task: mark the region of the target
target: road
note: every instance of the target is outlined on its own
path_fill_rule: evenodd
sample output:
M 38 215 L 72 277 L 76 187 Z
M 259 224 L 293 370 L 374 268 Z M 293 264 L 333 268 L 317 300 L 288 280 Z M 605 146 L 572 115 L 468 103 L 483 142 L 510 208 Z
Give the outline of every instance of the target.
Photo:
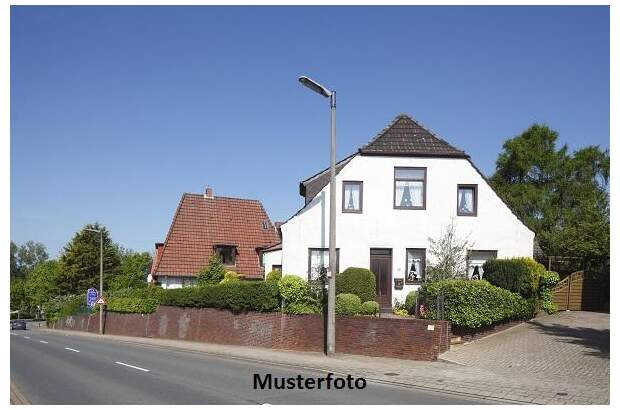
M 17 331 L 11 330 L 10 357 L 11 380 L 32 404 L 283 404 L 489 404 L 473 398 L 371 382 L 362 390 L 298 390 L 262 390 L 253 388 L 254 374 L 271 374 L 275 377 L 325 377 L 326 374 L 289 367 L 277 366 L 140 344 L 36 330 Z

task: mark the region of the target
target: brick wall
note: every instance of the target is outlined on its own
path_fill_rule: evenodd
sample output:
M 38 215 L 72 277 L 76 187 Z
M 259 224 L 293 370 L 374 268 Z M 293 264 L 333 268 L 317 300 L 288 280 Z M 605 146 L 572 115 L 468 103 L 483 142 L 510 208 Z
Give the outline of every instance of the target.
M 323 319 L 322 315 L 287 315 L 279 313 L 265 313 L 251 312 L 236 314 L 226 310 L 182 308 L 161 305 L 154 314 L 125 314 L 109 312 L 105 316 L 105 333 L 110 334 L 145 337 L 175 339 L 222 344 L 252 346 L 268 348 L 304 351 L 324 351 Z M 449 348 L 449 322 L 412 319 L 361 317 L 336 317 L 336 352 L 381 357 L 391 357 L 415 360 L 436 360 L 439 354 Z M 72 316 L 47 324 L 51 328 L 98 332 L 99 322 L 98 315 L 88 316 Z M 434 326 L 434 330 L 428 330 L 429 325 Z

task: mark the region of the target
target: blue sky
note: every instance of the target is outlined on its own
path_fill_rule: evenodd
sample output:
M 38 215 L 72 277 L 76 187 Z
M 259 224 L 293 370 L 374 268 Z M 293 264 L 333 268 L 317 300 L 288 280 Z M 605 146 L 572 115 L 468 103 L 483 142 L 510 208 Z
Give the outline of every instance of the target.
M 19 243 L 30 239 L 43 242 L 53 256 L 86 223 L 98 221 L 110 228 L 113 239 L 128 248 L 151 251 L 155 241 L 163 241 L 182 192 L 200 192 L 209 183 L 217 195 L 260 199 L 273 220 L 285 220 L 302 206 L 297 183 L 329 164 L 329 103 L 298 84 L 297 77 L 304 73 L 338 90 L 338 157 L 343 158 L 368 141 L 400 112 L 409 113 L 457 147 L 464 149 L 487 175 L 491 174 L 503 141 L 536 122 L 545 122 L 560 133 L 561 141 L 573 149 L 592 144 L 609 148 L 609 7 L 118 7 L 11 7 L 11 239 Z

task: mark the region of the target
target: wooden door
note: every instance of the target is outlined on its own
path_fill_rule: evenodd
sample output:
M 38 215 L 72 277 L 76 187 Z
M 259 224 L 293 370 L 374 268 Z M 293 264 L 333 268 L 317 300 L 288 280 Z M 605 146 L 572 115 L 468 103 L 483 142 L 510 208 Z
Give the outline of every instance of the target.
M 391 310 L 392 280 L 392 249 L 381 249 L 377 248 L 370 250 L 370 270 L 374 273 L 376 278 L 377 300 L 381 310 Z

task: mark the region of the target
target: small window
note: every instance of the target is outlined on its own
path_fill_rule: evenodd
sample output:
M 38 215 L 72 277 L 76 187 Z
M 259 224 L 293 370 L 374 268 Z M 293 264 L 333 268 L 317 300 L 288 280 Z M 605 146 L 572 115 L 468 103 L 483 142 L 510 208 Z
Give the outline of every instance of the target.
M 394 175 L 394 209 L 426 209 L 425 197 L 426 191 L 426 168 L 396 167 Z
M 425 270 L 426 250 L 424 249 L 410 248 L 406 250 L 407 258 L 405 281 L 406 284 L 417 284 L 423 282 L 425 279 Z
M 275 271 L 280 271 L 281 273 L 282 269 L 282 265 L 272 265 L 272 270 Z
M 323 269 L 329 269 L 329 248 L 309 248 L 308 269 L 308 281 L 315 281 L 319 279 L 321 270 Z M 339 270 L 339 249 L 336 249 L 336 274 Z
M 237 255 L 237 251 L 235 246 L 221 245 L 217 245 L 215 248 L 215 252 L 219 255 L 221 260 L 224 265 L 235 265 L 236 255 Z
M 362 213 L 363 189 L 363 182 L 359 181 L 343 181 L 342 206 L 342 213 Z
M 265 230 L 269 229 L 269 222 L 267 221 L 263 221 L 262 224 L 262 228 Z
M 457 194 L 457 216 L 477 216 L 477 185 L 458 185 Z
M 469 250 L 467 258 L 467 268 L 468 278 L 474 280 L 483 279 L 484 273 L 483 266 L 486 261 L 490 259 L 497 258 L 497 250 Z

